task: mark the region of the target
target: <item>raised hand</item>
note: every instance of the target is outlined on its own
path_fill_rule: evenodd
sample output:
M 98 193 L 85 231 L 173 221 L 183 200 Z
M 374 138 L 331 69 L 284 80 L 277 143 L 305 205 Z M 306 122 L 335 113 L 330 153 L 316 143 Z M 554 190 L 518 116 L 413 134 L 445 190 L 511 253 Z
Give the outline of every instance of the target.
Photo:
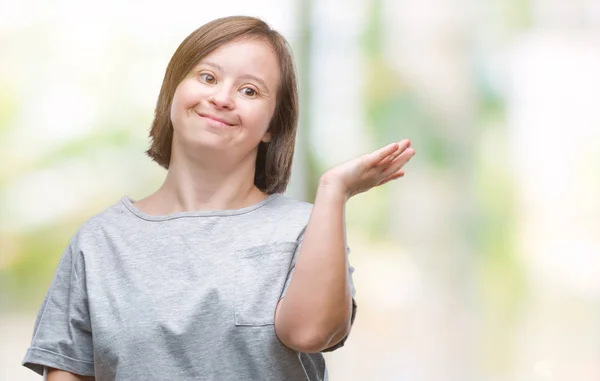
M 332 187 L 343 193 L 347 199 L 355 195 L 366 191 L 372 188 L 402 177 L 404 174 L 403 166 L 414 156 L 415 150 L 410 148 L 411 140 L 405 139 L 399 142 L 393 143 L 379 149 L 371 153 L 362 155 L 335 167 L 327 171 L 321 178 L 321 185 L 329 188 Z

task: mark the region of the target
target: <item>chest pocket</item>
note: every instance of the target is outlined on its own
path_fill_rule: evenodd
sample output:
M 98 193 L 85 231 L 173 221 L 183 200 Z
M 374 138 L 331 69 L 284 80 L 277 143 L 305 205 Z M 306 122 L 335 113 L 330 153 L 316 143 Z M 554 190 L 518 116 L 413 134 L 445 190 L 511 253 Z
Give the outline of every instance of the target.
M 297 245 L 297 242 L 281 242 L 252 247 L 236 252 L 235 265 L 234 294 L 235 324 L 241 326 L 254 326 L 273 325 L 275 309 L 287 277 Z

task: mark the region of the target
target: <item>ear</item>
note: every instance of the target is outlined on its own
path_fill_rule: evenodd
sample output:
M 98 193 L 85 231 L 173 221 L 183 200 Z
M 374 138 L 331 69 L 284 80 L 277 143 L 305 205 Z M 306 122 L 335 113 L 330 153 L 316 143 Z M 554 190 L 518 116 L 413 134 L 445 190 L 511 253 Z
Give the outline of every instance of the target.
M 263 138 L 261 140 L 262 142 L 267 143 L 271 141 L 272 137 L 270 132 L 268 130 L 263 136 Z

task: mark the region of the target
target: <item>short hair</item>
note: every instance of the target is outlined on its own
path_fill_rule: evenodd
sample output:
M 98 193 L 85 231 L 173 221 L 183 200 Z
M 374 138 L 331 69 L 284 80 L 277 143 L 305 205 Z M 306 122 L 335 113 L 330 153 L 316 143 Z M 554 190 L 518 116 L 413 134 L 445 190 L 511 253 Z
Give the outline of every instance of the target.
M 151 142 L 147 155 L 167 170 L 170 164 L 173 135 L 173 127 L 170 115 L 170 110 L 176 88 L 200 60 L 218 48 L 228 43 L 245 39 L 257 39 L 269 43 L 277 56 L 280 70 L 280 80 L 274 113 L 268 128 L 272 139 L 267 143 L 259 142 L 255 171 L 254 184 L 262 191 L 268 194 L 284 192 L 290 179 L 298 119 L 298 95 L 296 74 L 289 44 L 282 35 L 260 19 L 246 16 L 232 16 L 217 19 L 205 24 L 191 33 L 179 46 L 173 55 L 167 67 L 156 105 L 154 117 L 149 135 Z

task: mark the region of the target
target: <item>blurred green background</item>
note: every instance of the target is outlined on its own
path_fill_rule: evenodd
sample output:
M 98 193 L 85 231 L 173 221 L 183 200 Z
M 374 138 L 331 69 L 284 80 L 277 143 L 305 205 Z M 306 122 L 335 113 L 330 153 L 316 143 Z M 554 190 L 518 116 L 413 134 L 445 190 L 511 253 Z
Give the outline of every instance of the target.
M 234 14 L 261 16 L 292 43 L 301 83 L 301 124 L 289 195 L 312 202 L 319 174 L 335 164 L 401 138 L 410 138 L 417 152 L 402 179 L 352 199 L 347 206 L 348 235 L 360 309 L 351 338 L 343 349 L 327 355 L 331 380 L 490 381 L 519 380 L 600 380 L 600 47 L 600 2 L 596 0 L 491 0 L 464 2 L 453 0 L 322 0 L 225 0 L 213 3 L 179 0 L 162 3 L 111 0 L 93 4 L 71 0 L 0 1 L 0 380 L 34 380 L 40 377 L 19 365 L 31 338 L 35 318 L 67 241 L 84 221 L 126 195 L 138 200 L 157 189 L 166 173 L 144 155 L 154 107 L 166 65 L 179 43 L 194 29 L 213 18 Z

